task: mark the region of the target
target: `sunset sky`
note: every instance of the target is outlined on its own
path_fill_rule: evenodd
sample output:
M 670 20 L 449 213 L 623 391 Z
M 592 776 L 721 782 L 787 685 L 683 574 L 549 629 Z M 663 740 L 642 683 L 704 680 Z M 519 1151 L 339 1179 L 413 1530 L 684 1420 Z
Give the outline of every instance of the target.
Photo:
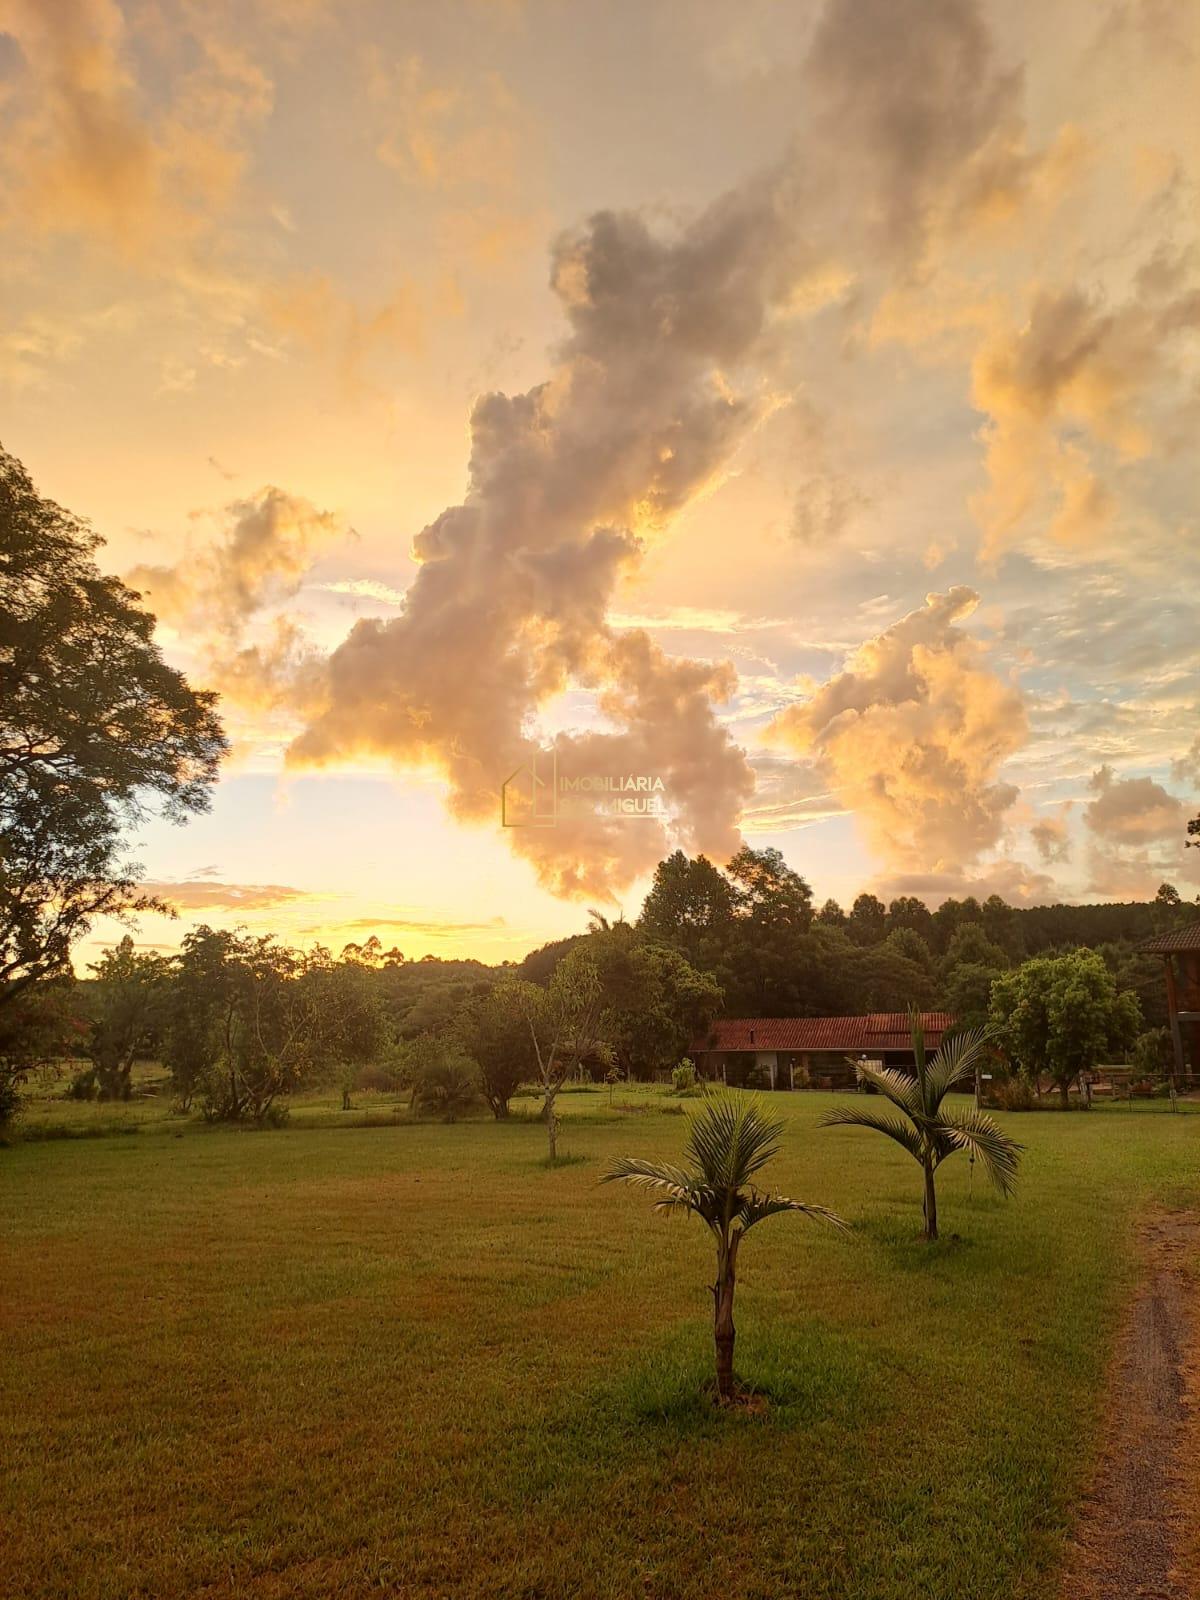
M 139 941 L 170 947 L 198 919 L 339 945 L 375 932 L 407 953 L 509 958 L 583 924 L 588 905 L 636 913 L 654 862 L 676 845 L 726 860 L 740 840 L 779 847 L 817 895 L 992 893 L 1023 900 L 1150 897 L 1163 878 L 1196 895 L 1200 853 L 1183 847 L 1200 786 L 1200 582 L 1195 441 L 1200 420 L 1200 260 L 1196 253 L 1200 9 L 1190 0 L 791 0 L 439 0 L 0 0 L 0 436 L 46 494 L 90 519 L 106 540 L 105 563 L 147 596 L 167 657 L 221 694 L 233 749 L 209 816 L 147 829 L 132 852 L 181 917 L 141 919 Z M 500 827 L 500 785 L 536 742 L 556 744 L 563 772 L 661 776 L 666 821 L 570 817 L 551 830 Z

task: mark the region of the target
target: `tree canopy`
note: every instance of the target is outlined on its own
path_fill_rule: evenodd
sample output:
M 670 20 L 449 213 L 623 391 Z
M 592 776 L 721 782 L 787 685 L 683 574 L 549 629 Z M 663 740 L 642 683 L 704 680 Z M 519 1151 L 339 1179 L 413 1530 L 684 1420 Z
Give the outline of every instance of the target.
M 116 915 L 148 903 L 137 893 L 135 868 L 120 859 L 122 832 L 153 808 L 176 822 L 205 807 L 226 745 L 216 711 L 216 695 L 192 689 L 182 674 L 166 664 L 153 641 L 154 618 L 122 582 L 101 572 L 94 558 L 100 538 L 85 522 L 39 495 L 20 462 L 0 448 L 0 1003 L 10 1002 L 32 983 L 65 970 L 71 945 L 100 913 Z

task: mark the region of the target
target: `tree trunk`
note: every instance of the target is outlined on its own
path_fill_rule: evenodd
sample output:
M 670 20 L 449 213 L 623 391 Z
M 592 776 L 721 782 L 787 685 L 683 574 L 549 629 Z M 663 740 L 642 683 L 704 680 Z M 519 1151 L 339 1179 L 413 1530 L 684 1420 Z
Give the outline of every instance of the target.
M 734 1382 L 733 1367 L 736 1332 L 733 1315 L 735 1287 L 735 1266 L 732 1253 L 721 1250 L 718 1256 L 718 1271 L 717 1280 L 713 1287 L 714 1303 L 714 1337 L 716 1361 L 716 1376 L 718 1399 L 723 1404 L 730 1403 L 734 1397 Z
M 553 1095 L 547 1094 L 545 1104 L 545 1112 L 548 1132 L 549 1160 L 553 1163 L 557 1158 L 557 1121 Z
M 1069 1081 L 1062 1081 L 1059 1085 L 1060 1100 L 1062 1110 L 1070 1110 L 1069 1085 Z
M 934 1168 L 927 1160 L 924 1166 L 924 1197 L 923 1210 L 925 1221 L 925 1236 L 927 1240 L 936 1241 L 938 1237 L 937 1208 Z

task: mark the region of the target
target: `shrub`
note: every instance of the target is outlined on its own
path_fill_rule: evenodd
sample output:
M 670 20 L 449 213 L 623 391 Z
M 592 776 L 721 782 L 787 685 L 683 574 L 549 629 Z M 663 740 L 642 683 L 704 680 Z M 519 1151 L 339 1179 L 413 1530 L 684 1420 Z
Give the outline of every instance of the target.
M 697 1080 L 696 1070 L 694 1065 L 690 1059 L 685 1057 L 671 1072 L 673 1088 L 678 1092 L 684 1092 L 695 1088 Z
M 990 1104 L 994 1104 L 997 1108 L 1010 1111 L 1031 1111 L 1036 1103 L 1032 1084 L 1028 1078 L 1019 1073 L 992 1083 L 988 1099 Z
M 1161 1027 L 1143 1031 L 1135 1040 L 1132 1053 L 1132 1062 L 1135 1077 L 1153 1082 L 1167 1078 L 1172 1074 L 1175 1065 L 1173 1043 L 1169 1029 Z
M 446 1122 L 453 1122 L 473 1109 L 479 1100 L 481 1087 L 478 1069 L 468 1058 L 441 1042 L 431 1040 L 415 1066 L 412 1087 L 412 1108 L 419 1115 L 437 1117 Z
M 96 1099 L 99 1093 L 99 1088 L 94 1068 L 87 1068 L 78 1072 L 72 1080 L 67 1090 L 67 1096 L 73 1100 L 88 1101 Z

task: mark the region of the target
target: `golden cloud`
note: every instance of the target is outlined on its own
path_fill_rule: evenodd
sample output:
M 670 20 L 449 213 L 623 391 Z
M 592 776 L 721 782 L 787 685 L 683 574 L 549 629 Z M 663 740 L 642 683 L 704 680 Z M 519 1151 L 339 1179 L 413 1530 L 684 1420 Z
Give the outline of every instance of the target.
M 245 911 L 269 909 L 314 898 L 309 892 L 288 886 L 240 884 L 203 879 L 178 881 L 146 880 L 139 885 L 141 891 L 162 901 L 180 911 L 211 909 Z
M 960 871 L 997 843 L 1017 791 L 996 778 L 1004 761 L 1024 744 L 1028 732 L 1024 700 L 1015 686 L 988 668 L 980 645 L 955 625 L 975 610 L 979 596 L 963 587 L 928 596 L 924 605 L 858 648 L 840 673 L 807 698 L 777 715 L 768 734 L 810 761 L 864 825 L 874 850 L 899 866 L 941 872 Z

